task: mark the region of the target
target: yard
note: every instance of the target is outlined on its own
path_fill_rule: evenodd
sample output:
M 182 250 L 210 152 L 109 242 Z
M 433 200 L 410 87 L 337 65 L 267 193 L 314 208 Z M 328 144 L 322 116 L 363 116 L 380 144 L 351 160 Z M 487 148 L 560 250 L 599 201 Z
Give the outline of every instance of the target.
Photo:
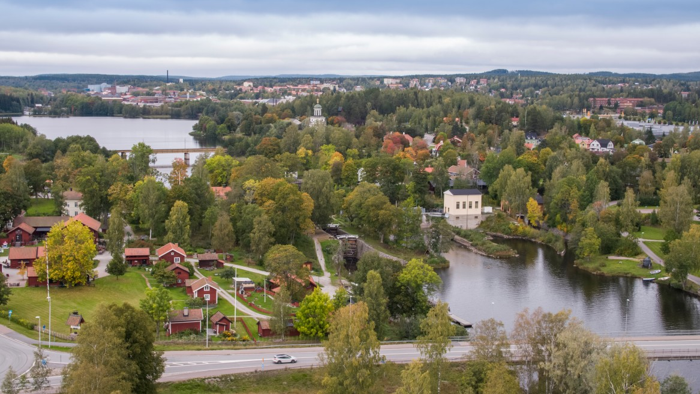
M 659 227 L 641 226 L 641 230 L 639 232 L 635 232 L 634 235 L 637 238 L 645 239 L 660 240 L 664 240 L 665 232 L 667 231 Z
M 664 259 L 666 255 L 662 252 L 661 248 L 664 243 L 662 242 L 644 242 L 644 243 L 648 248 L 658 256 L 663 259 Z
M 84 319 L 89 323 L 94 315 L 97 305 L 101 303 L 118 303 L 127 302 L 137 307 L 140 299 L 145 297 L 146 283 L 138 271 L 130 270 L 127 274 L 117 279 L 111 276 L 97 279 L 94 287 L 84 286 L 69 288 L 51 288 L 52 310 L 52 331 L 59 333 L 69 334 L 69 329 L 66 325 L 66 320 L 71 312 L 76 311 L 83 315 Z M 48 303 L 46 299 L 46 287 L 24 287 L 22 288 L 13 288 L 10 302 L 3 309 L 13 310 L 12 318 L 21 318 L 30 322 L 38 321 L 34 316 L 41 316 L 42 324 L 48 326 Z
M 652 269 L 641 268 L 641 258 L 645 257 L 644 255 L 640 256 L 640 261 L 634 260 L 626 260 L 608 259 L 607 255 L 593 257 L 589 260 L 581 259 L 576 261 L 577 266 L 590 272 L 599 273 L 610 276 L 629 276 L 643 278 L 651 277 L 660 278 L 668 275 L 663 271 L 664 267 L 656 263 L 652 263 Z M 657 269 L 662 271 L 660 274 L 651 275 L 649 272 Z
M 30 206 L 27 210 L 26 215 L 29 216 L 50 216 L 54 215 L 55 211 L 54 199 L 50 199 L 32 198 Z

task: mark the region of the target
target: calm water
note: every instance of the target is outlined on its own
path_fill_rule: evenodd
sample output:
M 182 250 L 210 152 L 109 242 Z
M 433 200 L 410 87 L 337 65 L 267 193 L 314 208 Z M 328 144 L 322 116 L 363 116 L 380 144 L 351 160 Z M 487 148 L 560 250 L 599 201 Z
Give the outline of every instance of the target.
M 94 137 L 100 145 L 110 150 L 129 149 L 136 143 L 143 142 L 155 149 L 178 148 L 188 148 L 205 146 L 189 135 L 196 121 L 192 120 L 166 119 L 128 119 L 117 117 L 72 117 L 66 118 L 32 117 L 23 116 L 15 119 L 20 123 L 26 123 L 36 128 L 38 132 L 50 139 L 75 135 L 88 135 Z M 159 154 L 157 158 L 157 165 L 170 164 L 174 158 L 183 156 L 175 154 Z M 196 157 L 192 153 L 191 161 L 192 165 Z
M 536 309 L 539 305 L 546 311 L 556 312 L 562 309 L 570 309 L 574 317 L 580 318 L 589 329 L 603 335 L 624 336 L 627 323 L 627 335 L 666 335 L 685 330 L 700 330 L 700 299 L 671 288 L 654 284 L 644 284 L 641 280 L 629 278 L 611 278 L 593 275 L 573 267 L 572 255 L 559 256 L 550 248 L 528 241 L 503 241 L 517 250 L 521 256 L 506 260 L 493 259 L 478 255 L 456 245 L 445 256 L 450 262 L 450 267 L 438 272 L 444 283 L 440 295 L 441 299 L 448 302 L 453 313 L 473 323 L 483 319 L 494 318 L 503 322 L 508 330 L 512 329 L 516 314 L 525 308 Z M 681 375 L 692 385 L 694 393 L 700 390 L 700 366 L 698 362 L 681 361 L 665 362 L 653 362 L 652 371 L 660 380 L 671 374 Z

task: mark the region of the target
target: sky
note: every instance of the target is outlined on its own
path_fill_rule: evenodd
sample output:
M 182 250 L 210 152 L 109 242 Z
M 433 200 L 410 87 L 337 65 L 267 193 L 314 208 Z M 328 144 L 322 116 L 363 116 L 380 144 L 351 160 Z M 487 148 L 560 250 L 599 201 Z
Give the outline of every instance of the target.
M 554 0 L 388 0 L 325 0 L 130 0 L 108 1 L 46 0 L 0 0 L 0 75 L 17 76 L 57 73 L 83 73 L 161 75 L 168 69 L 171 75 L 210 77 L 233 75 L 319 74 L 372 75 L 447 74 L 482 72 L 494 69 L 533 70 L 567 73 L 602 71 L 667 73 L 700 71 L 700 0 L 590 0 L 586 1 Z

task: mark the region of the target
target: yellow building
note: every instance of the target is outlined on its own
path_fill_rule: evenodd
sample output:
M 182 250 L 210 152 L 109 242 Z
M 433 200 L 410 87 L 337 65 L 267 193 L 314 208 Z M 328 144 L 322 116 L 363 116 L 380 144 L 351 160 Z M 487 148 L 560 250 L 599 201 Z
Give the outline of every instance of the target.
M 461 228 L 474 228 L 480 223 L 482 215 L 482 195 L 480 191 L 476 189 L 454 189 L 444 192 L 444 202 L 443 211 L 449 224 Z

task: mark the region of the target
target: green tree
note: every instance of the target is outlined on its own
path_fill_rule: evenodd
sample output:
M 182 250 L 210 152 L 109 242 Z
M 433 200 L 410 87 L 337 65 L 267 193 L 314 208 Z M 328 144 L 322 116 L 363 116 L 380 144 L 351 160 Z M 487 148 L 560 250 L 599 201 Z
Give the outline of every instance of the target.
M 686 380 L 682 376 L 676 375 L 671 375 L 666 377 L 661 384 L 661 394 L 692 394 L 691 388 L 689 386 Z
M 450 179 L 448 171 L 448 167 L 444 162 L 443 158 L 438 158 L 435 162 L 433 170 L 431 174 L 431 178 L 435 186 L 436 191 L 439 198 L 441 198 L 445 190 L 449 188 L 449 183 Z
M 589 227 L 584 230 L 583 235 L 579 242 L 578 246 L 577 255 L 581 258 L 585 258 L 586 260 L 590 260 L 590 257 L 598 254 L 600 250 L 601 241 L 596 233 L 594 228 Z
M 212 242 L 212 247 L 216 250 L 220 250 L 227 255 L 234 247 L 235 243 L 235 235 L 232 224 L 228 216 L 221 214 L 214 225 L 214 228 Z
M 188 176 L 187 171 L 188 165 L 184 161 L 184 160 L 180 158 L 175 158 L 172 163 L 172 169 L 168 176 L 168 180 L 169 184 L 174 185 L 182 185 L 184 181 Z
M 34 362 L 29 372 L 31 379 L 31 391 L 38 391 L 40 392 L 47 389 L 50 385 L 49 378 L 51 375 L 51 370 L 47 364 L 47 358 L 42 349 L 34 350 Z
M 427 236 L 424 238 L 427 243 L 427 248 L 430 252 L 430 254 L 438 256 L 442 255 L 442 253 L 446 253 L 452 247 L 452 240 L 455 235 L 451 227 L 446 220 L 439 219 L 433 221 L 427 231 Z
M 333 213 L 333 209 L 332 198 L 334 189 L 333 182 L 331 175 L 328 171 L 320 170 L 311 170 L 304 173 L 301 190 L 309 195 L 313 199 L 314 205 L 311 218 L 314 223 L 319 226 L 325 226 L 330 222 L 330 218 Z
M 253 220 L 253 228 L 250 234 L 250 239 L 251 249 L 258 259 L 259 259 L 270 250 L 270 248 L 274 243 L 274 239 L 273 235 L 274 231 L 274 227 L 268 217 L 264 213 Z
M 517 379 L 505 363 L 499 363 L 492 366 L 487 373 L 485 384 L 483 390 L 483 394 L 516 394 L 522 391 Z
M 140 309 L 150 316 L 156 324 L 156 335 L 159 339 L 160 328 L 168 318 L 168 314 L 171 309 L 171 304 L 172 298 L 169 291 L 163 287 L 154 287 L 146 290 L 146 297 L 139 302 Z
M 208 173 L 209 179 L 212 186 L 224 186 L 228 184 L 233 168 L 239 165 L 240 163 L 230 156 L 223 154 L 223 152 L 219 152 L 207 160 L 206 161 L 205 167 Z
M 302 299 L 305 291 L 304 287 L 308 284 L 310 272 L 303 264 L 306 260 L 306 256 L 292 245 L 276 245 L 269 250 L 265 255 L 264 263 L 266 270 L 270 272 L 270 276 L 277 280 L 280 285 L 289 291 L 293 299 Z
M 376 271 L 371 270 L 367 274 L 367 280 L 363 286 L 363 293 L 362 300 L 367 304 L 369 320 L 374 323 L 375 331 L 379 339 L 384 339 L 389 317 L 389 312 L 387 307 L 388 299 L 384 292 L 381 275 Z
M 336 311 L 348 305 L 349 301 L 349 294 L 344 287 L 338 287 L 335 292 L 332 301 L 333 306 L 333 310 Z
M 168 286 L 176 282 L 177 278 L 176 274 L 172 271 L 166 270 L 170 265 L 169 261 L 161 260 L 154 264 L 151 275 L 158 283 L 164 286 Z
M 376 383 L 379 377 L 380 363 L 385 359 L 380 353 L 380 343 L 377 339 L 373 324 L 368 318 L 368 307 L 363 301 L 340 309 L 333 316 L 328 340 L 324 342 L 324 352 L 319 356 L 324 369 L 322 384 L 328 394 L 361 393 L 377 393 Z
M 508 206 L 512 213 L 517 213 L 518 215 L 527 212 L 527 201 L 536 194 L 531 185 L 531 175 L 521 168 L 518 168 L 513 174 L 506 184 L 502 199 L 508 202 Z
M 531 197 L 527 203 L 527 218 L 529 223 L 534 226 L 539 226 L 542 221 L 543 214 L 542 210 L 539 205 L 535 199 Z
M 144 176 L 152 174 L 152 171 L 150 165 L 155 163 L 156 159 L 151 147 L 142 142 L 133 146 L 129 156 L 128 161 L 134 180 L 141 180 Z
M 442 281 L 432 268 L 421 260 L 413 259 L 408 262 L 406 266 L 399 274 L 396 280 L 394 292 L 396 295 L 390 305 L 394 314 L 399 314 L 409 316 L 417 316 L 426 314 L 429 309 L 429 299 L 438 289 Z
M 408 366 L 401 371 L 401 380 L 402 384 L 394 394 L 428 394 L 432 392 L 431 388 L 430 375 L 428 371 L 423 372 L 423 363 L 419 360 L 415 358 Z
M 0 306 L 5 305 L 8 303 L 11 295 L 11 290 L 7 283 L 7 279 L 6 279 L 5 275 L 0 275 Z
M 188 245 L 190 241 L 190 217 L 188 211 L 188 204 L 182 201 L 176 201 L 171 210 L 169 217 L 166 221 L 165 225 L 167 232 L 165 239 L 166 242 L 170 242 L 178 244 L 182 246 Z
M 631 233 L 636 230 L 637 225 L 640 219 L 637 209 L 639 203 L 636 198 L 634 190 L 628 187 L 627 189 L 619 211 L 620 231 Z
M 51 262 L 49 269 L 49 276 L 52 281 L 62 282 L 69 287 L 79 284 L 85 284 L 88 276 L 93 276 L 93 260 L 97 253 L 92 231 L 81 223 L 77 221 L 71 221 L 66 224 L 60 223 L 53 226 L 48 235 L 46 245 L 48 258 Z M 38 259 L 33 263 L 37 272 L 46 272 L 46 259 Z
M 563 393 L 582 394 L 595 392 L 595 367 L 598 360 L 605 352 L 606 344 L 595 334 L 584 328 L 581 323 L 569 324 L 556 338 L 551 360 L 544 366 L 551 379 L 551 387 Z
M 124 230 L 126 223 L 123 218 L 121 210 L 117 205 L 112 209 L 109 221 L 109 227 L 106 234 L 107 244 L 107 249 L 110 253 L 112 257 L 106 268 L 107 273 L 118 278 L 126 273 L 127 267 L 124 261 Z
M 469 357 L 477 361 L 482 361 L 490 363 L 497 363 L 506 362 L 510 351 L 507 333 L 502 322 L 496 320 L 492 318 L 475 323 L 470 338 L 470 342 L 473 347 Z
M 7 371 L 4 378 L 1 387 L 0 385 L 0 390 L 5 394 L 19 394 L 22 390 L 18 387 L 18 383 L 17 381 L 19 377 L 12 367 L 11 365 Z
M 666 270 L 671 273 L 671 277 L 681 283 L 685 287 L 688 274 L 694 270 L 700 268 L 700 225 L 692 225 L 689 230 L 682 235 L 680 239 L 670 242 L 670 252 L 666 260 Z
M 326 337 L 330 328 L 330 316 L 333 310 L 333 304 L 329 296 L 321 291 L 317 286 L 312 293 L 304 298 L 297 311 L 295 325 L 302 337 L 312 339 L 322 339 Z
M 447 303 L 439 302 L 430 310 L 425 318 L 421 321 L 420 326 L 422 335 L 418 337 L 416 346 L 429 366 L 437 392 L 440 392 L 441 373 L 443 364 L 447 362 L 445 355 L 452 347 L 450 337 L 455 335 L 455 327 L 452 323 L 449 314 Z
M 600 358 L 596 366 L 596 376 L 595 381 L 596 393 L 602 394 L 613 393 L 627 393 L 632 392 L 634 388 L 643 386 L 647 377 L 648 363 L 644 351 L 631 344 L 628 343 L 624 344 L 612 344 L 604 356 Z
M 149 239 L 152 238 L 153 231 L 162 219 L 164 213 L 163 204 L 165 197 L 165 189 L 162 183 L 158 182 L 152 177 L 146 177 L 141 184 L 137 184 L 136 188 L 138 192 L 137 210 L 141 223 L 146 225 L 149 230 Z
M 291 309 L 290 305 L 291 299 L 289 291 L 283 286 L 274 298 L 272 312 L 270 320 L 270 327 L 273 332 L 279 335 L 284 339 L 290 318 Z
M 673 230 L 680 234 L 687 230 L 692 222 L 693 214 L 693 210 L 692 199 L 687 187 L 683 185 L 664 187 L 661 192 L 661 199 L 658 214 L 660 221 L 665 228 Z

